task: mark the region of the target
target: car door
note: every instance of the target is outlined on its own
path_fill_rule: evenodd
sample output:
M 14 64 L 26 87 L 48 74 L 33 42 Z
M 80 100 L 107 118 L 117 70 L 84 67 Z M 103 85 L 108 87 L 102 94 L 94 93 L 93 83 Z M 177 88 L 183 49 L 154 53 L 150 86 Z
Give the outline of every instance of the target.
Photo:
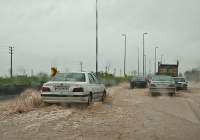
M 93 96 L 93 100 L 98 100 L 98 91 L 95 80 L 91 73 L 88 73 L 89 85 L 90 92 L 92 92 Z

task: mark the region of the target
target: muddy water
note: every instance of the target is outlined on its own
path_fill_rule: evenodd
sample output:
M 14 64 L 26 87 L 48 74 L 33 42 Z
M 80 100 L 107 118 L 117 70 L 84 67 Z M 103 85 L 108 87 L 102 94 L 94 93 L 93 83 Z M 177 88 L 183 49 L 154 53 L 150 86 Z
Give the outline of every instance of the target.
M 18 95 L 5 95 L 7 96 L 3 95 L 1 96 L 0 97 L 0 101 L 3 101 L 15 99 Z
M 113 140 L 117 139 L 130 140 L 134 139 L 139 140 L 199 140 L 200 138 L 200 94 L 198 88 L 198 83 L 189 85 L 191 86 L 187 92 L 179 91 L 176 97 L 160 96 L 152 98 L 148 96 L 148 89 L 129 89 L 128 84 L 123 84 L 119 86 L 108 89 L 108 96 L 105 103 L 95 103 L 91 106 L 87 108 L 81 105 L 61 106 L 57 105 L 47 106 L 41 106 L 25 113 L 12 113 L 5 115 L 5 112 L 10 110 L 1 111 L 0 116 L 0 131 L 1 139 L 4 140 L 14 139 L 21 140 L 32 139 L 36 140 L 55 139 L 61 140 L 65 139 L 74 140 Z M 4 103 L 0 105 L 1 106 L 9 105 L 11 103 Z

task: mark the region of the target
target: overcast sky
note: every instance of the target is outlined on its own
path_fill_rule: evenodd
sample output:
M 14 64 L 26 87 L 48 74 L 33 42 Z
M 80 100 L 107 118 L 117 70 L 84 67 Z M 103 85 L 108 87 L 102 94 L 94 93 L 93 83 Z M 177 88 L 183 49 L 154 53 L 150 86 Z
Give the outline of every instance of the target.
M 10 64 L 10 59 L 8 53 L 8 45 L 14 46 L 14 74 L 23 73 L 24 68 L 28 74 L 32 70 L 36 73 L 41 71 L 46 72 L 50 72 L 50 66 L 56 66 L 61 71 L 76 71 L 80 70 L 80 61 L 83 61 L 83 66 L 84 70 L 95 70 L 95 0 L 0 0 L 0 67 L 0 75 L 8 75 Z M 120 34 L 127 33 L 127 71 L 137 70 L 137 48 L 140 47 L 140 61 L 142 58 L 142 32 L 149 32 L 145 37 L 145 52 L 147 56 L 147 71 L 149 71 L 149 60 L 151 60 L 151 71 L 154 72 L 154 50 L 155 46 L 159 46 L 158 53 L 158 60 L 163 53 L 166 63 L 175 63 L 178 58 L 180 62 L 180 72 L 195 67 L 200 67 L 200 13 L 200 0 L 99 0 L 99 64 L 100 70 L 104 70 L 106 65 L 109 64 L 112 71 L 115 67 L 118 72 L 123 68 L 124 39 Z M 142 71 L 142 61 L 141 62 L 140 69 Z

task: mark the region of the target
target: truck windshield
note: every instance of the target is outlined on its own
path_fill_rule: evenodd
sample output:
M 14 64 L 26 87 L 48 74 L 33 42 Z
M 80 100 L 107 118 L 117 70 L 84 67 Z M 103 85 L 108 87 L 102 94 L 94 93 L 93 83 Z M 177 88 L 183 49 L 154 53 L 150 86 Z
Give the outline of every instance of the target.
M 85 74 L 81 73 L 60 73 L 58 74 L 50 80 L 53 81 L 65 81 L 80 82 L 85 82 L 86 81 Z

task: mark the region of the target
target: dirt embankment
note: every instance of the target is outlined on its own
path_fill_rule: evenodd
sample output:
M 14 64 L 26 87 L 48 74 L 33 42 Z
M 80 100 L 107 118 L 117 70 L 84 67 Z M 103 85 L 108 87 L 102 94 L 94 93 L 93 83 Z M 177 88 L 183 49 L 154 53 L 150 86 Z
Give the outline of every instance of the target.
M 105 103 L 95 103 L 91 106 L 83 109 L 81 105 L 73 105 L 70 107 L 53 105 L 51 106 L 45 106 L 41 105 L 40 99 L 38 96 L 32 95 L 33 91 L 29 92 L 30 97 L 22 94 L 21 98 L 11 103 L 5 102 L 0 104 L 0 111 L 1 109 L 0 118 L 0 131 L 1 139 L 6 140 L 13 139 L 18 140 L 32 139 L 36 140 L 40 139 L 44 140 L 46 139 L 88 140 L 100 140 L 104 139 L 113 140 L 117 139 L 130 140 L 134 139 L 139 140 L 200 140 L 200 110 L 199 112 L 200 104 L 200 96 L 199 83 L 191 84 L 188 91 L 179 91 L 176 97 L 169 97 L 165 96 L 153 97 L 154 98 L 148 96 L 148 89 L 129 89 L 128 84 L 122 84 L 119 86 L 108 89 L 108 96 Z M 10 105 L 11 109 L 4 109 Z M 7 115 L 2 115 L 9 111 L 13 113 L 7 113 Z M 17 111 L 18 109 L 23 111 Z

